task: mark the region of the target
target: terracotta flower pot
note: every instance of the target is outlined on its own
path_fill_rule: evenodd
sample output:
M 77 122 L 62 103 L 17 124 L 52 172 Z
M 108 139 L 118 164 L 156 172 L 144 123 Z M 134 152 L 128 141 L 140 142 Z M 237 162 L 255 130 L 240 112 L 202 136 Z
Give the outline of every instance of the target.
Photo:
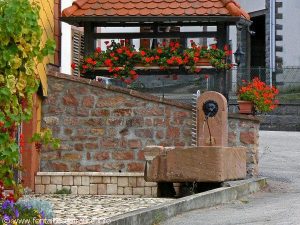
M 245 101 L 239 100 L 238 103 L 239 107 L 238 105 L 239 109 L 239 113 L 244 114 L 253 114 L 254 110 L 254 107 L 253 102 L 249 101 Z

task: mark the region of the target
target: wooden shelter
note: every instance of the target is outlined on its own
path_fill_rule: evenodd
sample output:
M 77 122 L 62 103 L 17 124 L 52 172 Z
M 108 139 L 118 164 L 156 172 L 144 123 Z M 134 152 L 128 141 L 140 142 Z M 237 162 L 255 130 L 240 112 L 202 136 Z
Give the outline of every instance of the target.
M 172 38 L 179 39 L 183 46 L 187 46 L 187 38 L 216 38 L 218 48 L 223 48 L 229 41 L 229 26 L 235 25 L 240 29 L 247 30 L 251 24 L 250 17 L 248 13 L 243 10 L 235 0 L 77 0 L 69 7 L 63 10 L 61 20 L 75 26 L 84 27 L 84 32 L 85 54 L 94 51 L 97 39 L 117 39 Z M 98 27 L 151 27 L 152 32 L 142 33 L 144 32 L 134 33 L 97 33 L 96 28 Z M 226 72 L 223 70 L 224 75 L 215 76 L 212 89 L 220 92 L 226 95 Z M 158 27 L 181 27 L 184 26 L 195 26 L 195 32 L 160 32 Z M 200 30 L 200 26 L 215 26 L 217 31 L 197 31 L 197 26 Z M 248 45 L 241 44 L 241 48 Z M 248 51 L 244 47 L 243 51 Z

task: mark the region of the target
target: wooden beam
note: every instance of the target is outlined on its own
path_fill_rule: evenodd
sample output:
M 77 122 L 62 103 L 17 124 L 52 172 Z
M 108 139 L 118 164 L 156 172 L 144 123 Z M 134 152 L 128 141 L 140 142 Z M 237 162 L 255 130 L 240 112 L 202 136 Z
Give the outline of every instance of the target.
M 88 23 L 84 25 L 84 51 L 85 55 L 90 53 L 93 52 L 94 52 L 96 45 L 96 41 L 93 35 L 95 32 L 96 31 L 94 25 L 90 23 Z
M 114 38 L 123 39 L 131 39 L 150 38 L 193 38 L 204 37 L 208 37 L 212 38 L 217 36 L 217 32 L 160 32 L 158 33 L 95 33 L 92 35 L 94 39 L 116 39 Z

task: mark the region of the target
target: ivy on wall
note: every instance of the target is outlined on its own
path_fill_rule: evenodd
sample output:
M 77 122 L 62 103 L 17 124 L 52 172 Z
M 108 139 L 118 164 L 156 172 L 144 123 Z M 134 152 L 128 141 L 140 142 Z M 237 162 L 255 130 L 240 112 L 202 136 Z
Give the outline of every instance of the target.
M 18 145 L 15 138 L 17 126 L 22 122 L 30 120 L 32 115 L 33 103 L 32 99 L 33 95 L 37 90 L 40 84 L 39 76 L 35 72 L 36 64 L 42 61 L 45 56 L 54 53 L 55 45 L 54 40 L 49 40 L 42 46 L 41 41 L 42 29 L 38 22 L 39 20 L 39 13 L 40 7 L 36 2 L 27 0 L 0 0 L 0 179 L 4 182 L 5 186 L 16 186 L 13 176 L 13 170 L 19 168 L 18 162 L 19 160 Z

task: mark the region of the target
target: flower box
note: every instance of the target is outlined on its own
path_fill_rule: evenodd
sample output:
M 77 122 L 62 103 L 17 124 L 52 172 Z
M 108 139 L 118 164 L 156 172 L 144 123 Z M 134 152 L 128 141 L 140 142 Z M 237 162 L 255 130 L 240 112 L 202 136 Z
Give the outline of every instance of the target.
M 238 101 L 239 113 L 244 114 L 253 114 L 254 112 L 254 107 L 253 102 L 249 101 L 244 101 L 240 100 Z

